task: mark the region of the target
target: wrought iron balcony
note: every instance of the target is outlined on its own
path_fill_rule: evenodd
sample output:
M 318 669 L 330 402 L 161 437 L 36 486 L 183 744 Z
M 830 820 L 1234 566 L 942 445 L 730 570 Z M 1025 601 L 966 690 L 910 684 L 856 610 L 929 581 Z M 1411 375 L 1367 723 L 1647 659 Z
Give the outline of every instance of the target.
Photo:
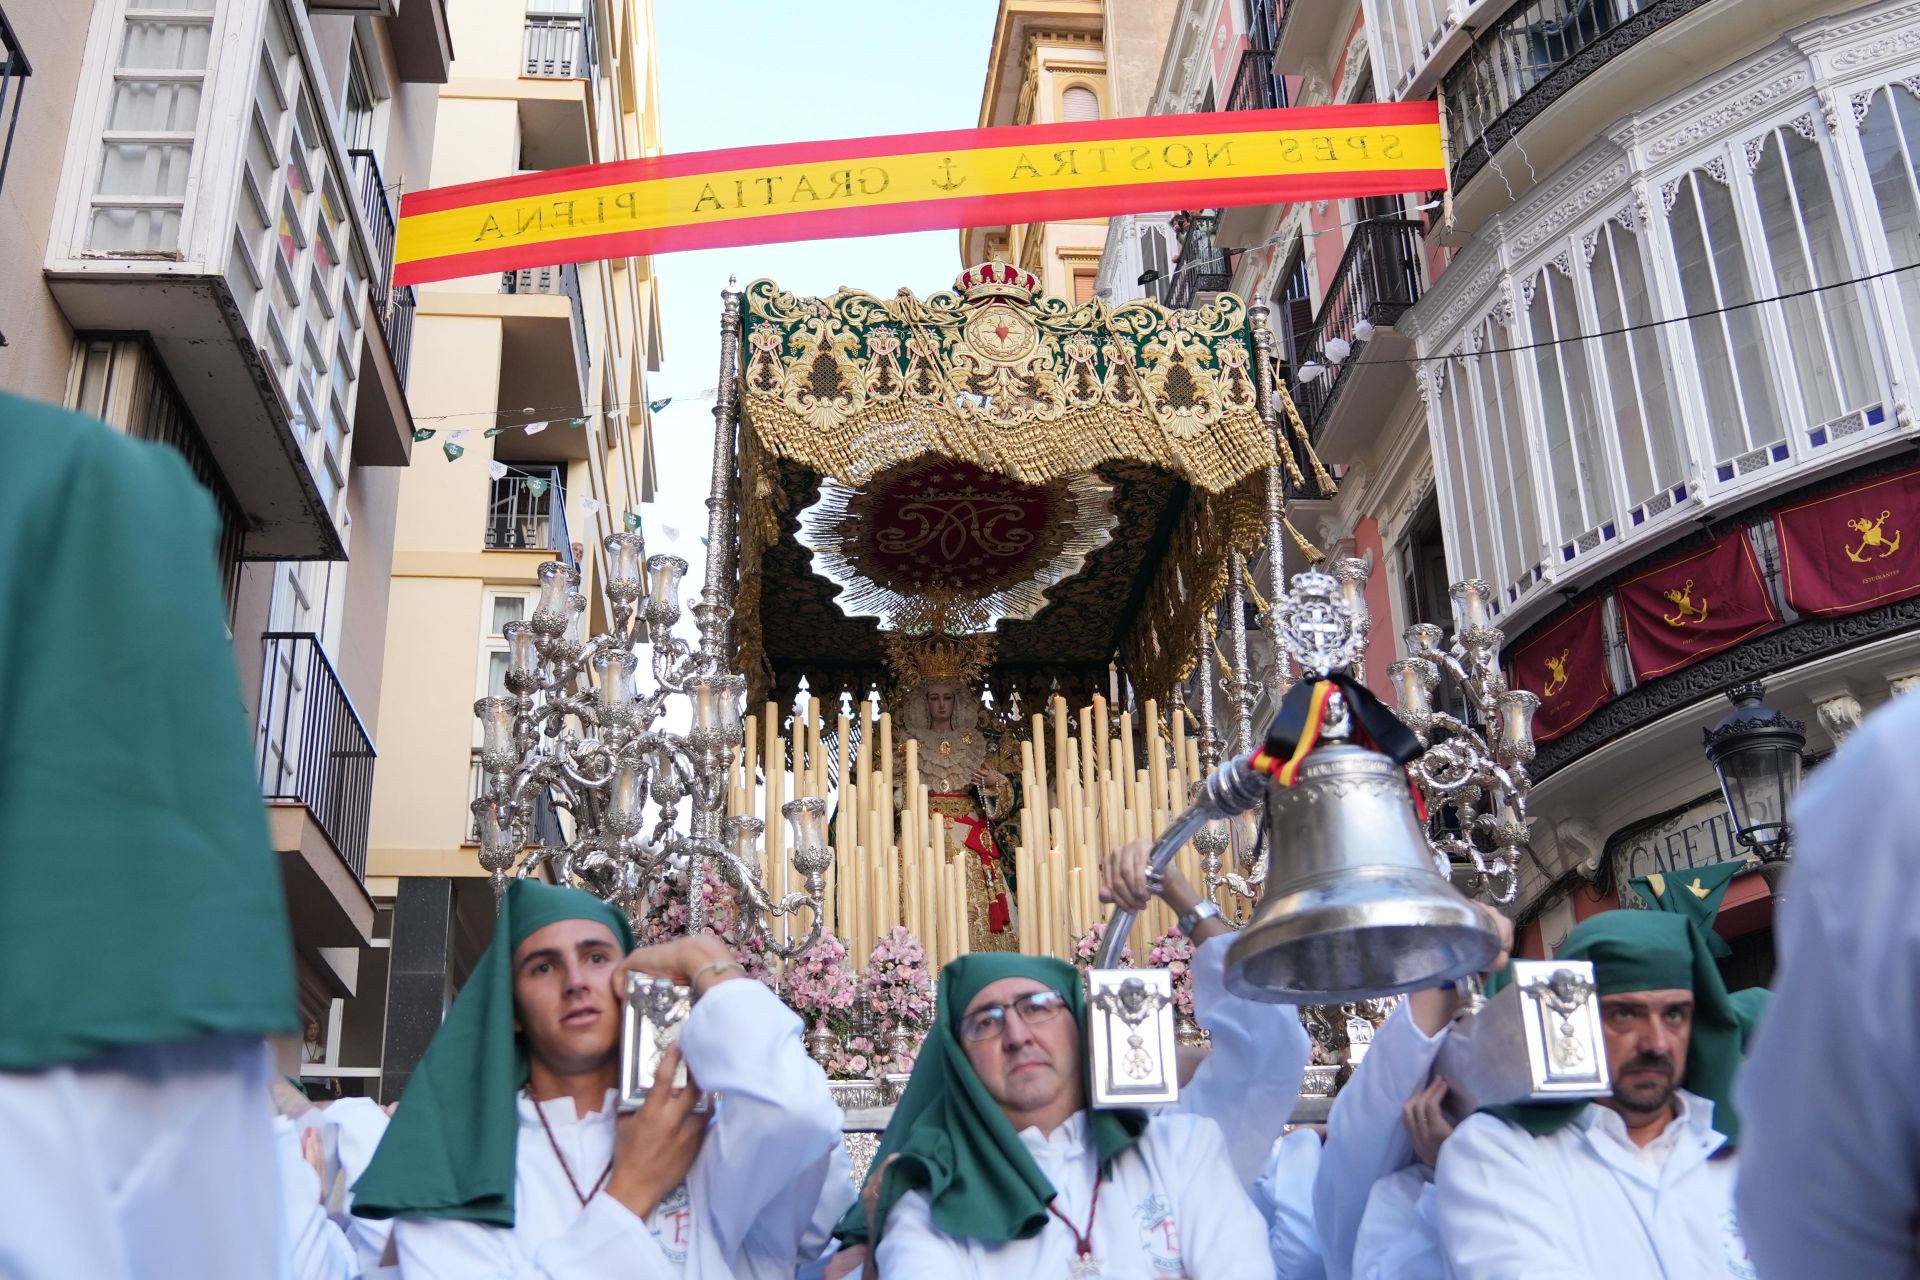
M 31 76 L 32 68 L 16 35 L 2 10 L 0 10 L 0 128 L 5 129 L 0 141 L 0 189 L 4 188 L 5 177 L 23 100 L 25 79 Z
M 303 804 L 358 880 L 365 879 L 372 790 L 376 753 L 369 737 L 316 635 L 306 632 L 271 632 L 264 634 L 263 691 L 258 714 L 257 743 L 263 797 L 269 802 Z
M 491 482 L 484 546 L 490 550 L 539 550 L 553 553 L 553 557 L 571 565 L 576 563 L 566 521 L 562 468 L 553 464 L 508 464 L 508 474 Z
M 1344 383 L 1359 361 L 1351 348 L 1359 344 L 1354 331 L 1363 321 L 1375 329 L 1391 326 L 1420 297 L 1420 222 L 1405 218 L 1369 220 L 1356 225 L 1304 347 L 1303 366 L 1310 362 L 1323 367 L 1318 376 L 1303 380 L 1295 368 L 1290 389 L 1305 423 L 1316 437 Z M 1349 346 L 1345 360 L 1330 359 L 1326 344 L 1336 340 Z
M 378 315 L 397 376 L 404 387 L 408 372 L 415 298 L 411 287 L 390 288 L 396 227 L 395 209 L 385 187 L 375 152 L 357 148 L 349 152 L 357 183 L 362 213 L 371 236 L 374 261 L 369 277 L 369 296 Z
M 1229 288 L 1232 272 L 1231 254 L 1217 246 L 1215 235 L 1219 219 L 1217 210 L 1181 214 L 1172 221 L 1180 236 L 1180 250 L 1172 272 L 1164 284 L 1163 303 L 1170 308 L 1188 308 L 1200 305 Z
M 1225 105 L 1227 111 L 1239 111 L 1283 108 L 1288 105 L 1284 79 L 1272 71 L 1273 49 L 1249 48 L 1243 54 Z
M 579 16 L 528 16 L 525 21 L 524 76 L 536 78 L 591 79 L 593 62 L 591 5 Z
M 1489 157 L 1573 85 L 1654 30 L 1697 9 L 1708 0 L 1527 0 L 1480 30 L 1472 44 L 1442 80 L 1450 155 L 1454 157 L 1453 186 L 1457 190 L 1486 164 Z

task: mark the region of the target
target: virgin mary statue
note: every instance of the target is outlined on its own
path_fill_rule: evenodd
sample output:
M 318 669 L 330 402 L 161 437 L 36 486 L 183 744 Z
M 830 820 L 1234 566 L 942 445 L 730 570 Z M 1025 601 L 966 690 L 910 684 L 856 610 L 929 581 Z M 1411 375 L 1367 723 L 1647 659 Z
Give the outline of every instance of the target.
M 946 860 L 964 859 L 968 892 L 966 908 L 970 950 L 1018 950 L 1018 940 L 1007 858 L 994 831 L 1015 817 L 1020 799 L 1017 786 L 1011 779 L 1005 735 L 982 727 L 980 700 L 967 681 L 969 663 L 956 644 L 935 640 L 925 644 L 900 674 L 912 682 L 900 701 L 905 737 L 896 746 L 896 777 L 904 777 L 904 739 L 916 741 L 920 777 L 928 788 L 930 809 L 942 816 Z

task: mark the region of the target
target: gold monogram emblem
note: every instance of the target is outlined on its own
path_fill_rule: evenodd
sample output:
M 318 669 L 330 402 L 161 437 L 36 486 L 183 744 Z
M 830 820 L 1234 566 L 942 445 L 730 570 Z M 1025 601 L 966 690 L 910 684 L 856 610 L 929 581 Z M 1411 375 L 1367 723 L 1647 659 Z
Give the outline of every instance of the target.
M 1549 671 L 1549 678 L 1541 693 L 1543 698 L 1550 699 L 1564 689 L 1569 679 L 1566 667 L 1570 654 L 1570 649 L 1564 649 L 1558 657 L 1548 657 L 1546 661 Z
M 1862 539 L 1858 548 L 1846 546 L 1846 552 L 1850 559 L 1857 563 L 1865 563 L 1874 558 L 1883 559 L 1896 554 L 1900 549 L 1902 534 L 1896 530 L 1889 539 L 1883 527 L 1890 516 L 1890 511 L 1883 510 L 1875 521 L 1859 517 L 1847 522 L 1847 527 L 1860 534 Z M 1865 553 L 1870 549 L 1879 549 L 1878 557 L 1871 557 Z
M 1669 626 L 1679 627 L 1692 623 L 1704 623 L 1708 618 L 1709 601 L 1703 596 L 1696 606 L 1692 599 L 1694 580 L 1688 579 L 1682 589 L 1664 591 L 1664 597 L 1677 607 L 1674 614 L 1663 615 L 1664 620 Z

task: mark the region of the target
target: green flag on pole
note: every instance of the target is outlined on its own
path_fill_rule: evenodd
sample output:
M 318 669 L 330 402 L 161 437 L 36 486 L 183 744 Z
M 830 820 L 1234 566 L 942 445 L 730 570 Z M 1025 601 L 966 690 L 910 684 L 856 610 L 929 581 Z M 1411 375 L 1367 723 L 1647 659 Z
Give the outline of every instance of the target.
M 1690 868 L 1668 873 L 1654 873 L 1632 879 L 1629 884 L 1654 910 L 1687 916 L 1694 920 L 1707 936 L 1709 947 L 1718 955 L 1726 955 L 1731 948 L 1711 929 L 1731 879 L 1752 868 L 1752 864 L 1743 859 L 1697 868 Z

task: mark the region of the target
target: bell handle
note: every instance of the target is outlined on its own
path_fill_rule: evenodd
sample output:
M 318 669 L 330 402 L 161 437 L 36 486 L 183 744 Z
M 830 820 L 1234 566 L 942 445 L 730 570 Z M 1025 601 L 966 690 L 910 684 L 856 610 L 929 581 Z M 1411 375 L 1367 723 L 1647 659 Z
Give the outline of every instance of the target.
M 1267 777 L 1251 765 L 1252 755 L 1240 755 L 1223 764 L 1199 786 L 1193 803 L 1162 832 L 1149 854 L 1147 876 L 1156 878 L 1173 860 L 1178 851 L 1211 820 L 1238 816 L 1260 804 L 1265 797 Z M 1110 917 L 1093 962 L 1094 969 L 1115 968 L 1137 913 L 1116 906 Z

